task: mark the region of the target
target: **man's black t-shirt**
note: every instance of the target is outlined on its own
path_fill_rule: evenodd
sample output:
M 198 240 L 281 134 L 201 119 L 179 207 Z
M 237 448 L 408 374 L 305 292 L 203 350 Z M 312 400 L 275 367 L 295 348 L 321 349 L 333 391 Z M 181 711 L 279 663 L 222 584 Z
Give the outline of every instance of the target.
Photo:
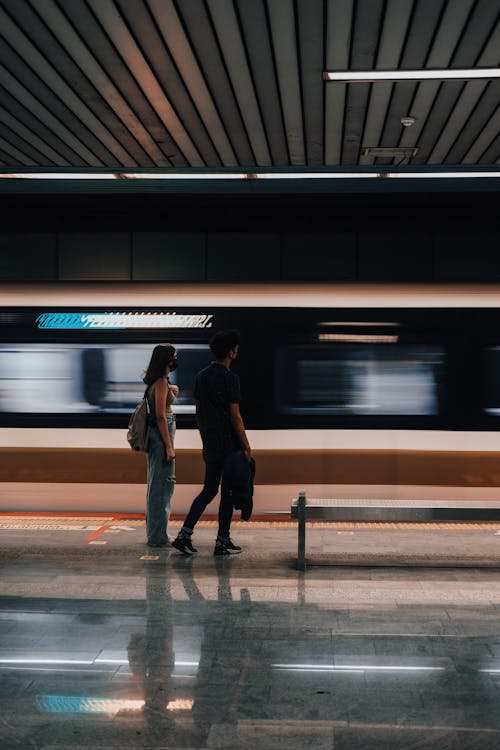
M 203 442 L 205 460 L 209 462 L 219 460 L 242 447 L 231 423 L 230 414 L 230 403 L 240 403 L 241 398 L 239 377 L 223 365 L 216 363 L 212 363 L 196 375 L 194 395 L 198 403 L 199 416 L 201 424 L 201 434 Z

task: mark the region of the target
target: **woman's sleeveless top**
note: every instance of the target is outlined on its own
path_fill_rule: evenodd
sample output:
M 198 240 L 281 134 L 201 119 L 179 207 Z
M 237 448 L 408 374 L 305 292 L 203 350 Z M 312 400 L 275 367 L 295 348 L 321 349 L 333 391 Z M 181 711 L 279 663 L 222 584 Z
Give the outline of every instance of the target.
M 152 415 L 156 415 L 155 390 L 152 385 L 148 391 L 148 400 Z M 172 413 L 172 404 L 174 400 L 174 395 L 171 390 L 169 384 L 168 386 L 166 402 L 166 413 Z

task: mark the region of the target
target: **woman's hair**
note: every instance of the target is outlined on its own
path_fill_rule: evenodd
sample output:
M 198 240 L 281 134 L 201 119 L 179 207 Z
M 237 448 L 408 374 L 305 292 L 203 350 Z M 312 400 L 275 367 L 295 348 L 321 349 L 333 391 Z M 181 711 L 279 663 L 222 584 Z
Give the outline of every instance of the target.
M 240 342 L 240 336 L 238 330 L 230 330 L 228 331 L 219 331 L 212 337 L 209 343 L 212 351 L 215 355 L 217 359 L 224 359 L 231 350 L 235 349 Z
M 170 344 L 158 344 L 153 350 L 149 364 L 143 378 L 143 382 L 148 385 L 150 385 L 160 378 L 165 377 L 166 373 L 166 369 L 172 361 L 175 355 L 176 351 L 174 346 Z

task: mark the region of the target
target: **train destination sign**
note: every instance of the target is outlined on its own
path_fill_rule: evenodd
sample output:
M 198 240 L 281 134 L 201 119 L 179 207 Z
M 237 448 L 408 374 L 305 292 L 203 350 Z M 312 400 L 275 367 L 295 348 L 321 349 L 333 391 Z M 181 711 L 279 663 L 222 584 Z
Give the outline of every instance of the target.
M 36 320 L 39 329 L 66 330 L 99 329 L 103 330 L 118 329 L 203 329 L 212 327 L 213 314 L 178 314 L 174 312 L 46 312 L 39 315 Z

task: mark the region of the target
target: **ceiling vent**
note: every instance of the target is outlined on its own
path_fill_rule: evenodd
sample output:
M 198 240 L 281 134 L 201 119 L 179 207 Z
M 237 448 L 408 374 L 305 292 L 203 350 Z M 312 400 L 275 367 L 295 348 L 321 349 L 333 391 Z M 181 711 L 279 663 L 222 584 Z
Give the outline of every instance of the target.
M 384 158 L 405 159 L 409 159 L 415 156 L 418 151 L 418 147 L 365 147 L 363 151 L 363 156 L 375 159 L 378 157 Z

